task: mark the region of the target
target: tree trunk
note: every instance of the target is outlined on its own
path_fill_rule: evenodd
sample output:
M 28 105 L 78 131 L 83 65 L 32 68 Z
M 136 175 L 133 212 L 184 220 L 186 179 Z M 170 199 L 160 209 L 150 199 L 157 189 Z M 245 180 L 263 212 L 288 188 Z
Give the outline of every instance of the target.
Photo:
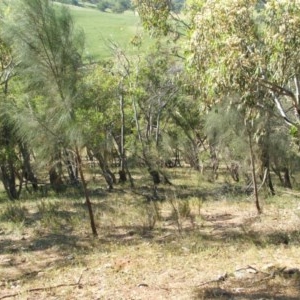
M 284 180 L 281 174 L 280 169 L 277 165 L 276 163 L 274 167 L 272 167 L 273 172 L 278 176 L 279 180 L 283 187 L 284 185 Z
M 259 201 L 257 184 L 256 177 L 255 168 L 255 164 L 253 148 L 251 133 L 249 131 L 248 133 L 249 143 L 250 153 L 252 172 L 252 178 L 254 190 L 255 202 L 256 207 L 258 214 L 262 214 L 260 213 L 262 212 Z
M 64 189 L 64 183 L 62 178 L 62 174 L 60 170 L 58 171 L 56 166 L 53 166 L 49 171 L 49 176 L 50 184 L 53 190 L 57 193 L 61 193 Z
M 93 235 L 96 236 L 98 235 L 95 222 L 94 220 L 94 216 L 92 206 L 90 199 L 86 181 L 84 175 L 82 167 L 82 161 L 78 147 L 76 147 L 75 152 L 76 150 L 76 155 L 78 166 L 80 176 L 84 192 L 86 201 L 86 204 L 89 212 L 90 222 L 91 227 Z
M 284 187 L 291 189 L 292 189 L 292 186 L 290 178 L 289 169 L 286 167 L 283 168 L 284 175 L 283 179 L 284 185 Z
M 272 180 L 270 170 L 270 168 L 268 168 L 267 171 L 267 180 L 268 186 L 272 195 L 274 196 L 276 194 L 275 191 Z
M 36 191 L 38 190 L 38 182 L 37 178 L 34 173 L 30 162 L 30 154 L 27 145 L 21 142 L 19 142 L 19 146 L 23 159 L 23 174 L 26 181 L 30 181 L 32 185 L 33 190 Z M 26 186 L 27 188 L 27 184 L 26 182 Z
M 121 132 L 120 151 L 120 163 L 119 178 L 120 182 L 124 182 L 127 181 L 126 172 L 126 164 L 125 145 L 125 122 L 124 103 L 124 97 L 122 93 L 121 92 L 120 99 L 120 103 L 121 123 Z
M 66 157 L 65 162 L 67 169 L 71 185 L 75 185 L 74 186 L 78 185 L 78 168 L 77 164 L 76 159 L 73 158 L 75 157 L 71 157 L 70 152 L 69 154 L 68 150 L 64 149 L 65 159 Z
M 3 183 L 5 190 L 10 200 L 17 200 L 19 197 L 21 191 L 22 185 L 22 181 L 20 181 L 19 190 L 17 190 L 16 180 L 15 171 L 13 164 L 11 162 L 7 164 L 9 165 L 1 165 L 0 170 L 1 168 L 1 179 Z
M 229 172 L 232 178 L 235 182 L 239 182 L 240 179 L 239 174 L 239 164 L 235 162 L 231 162 L 230 166 L 227 165 L 227 169 Z
M 263 179 L 263 175 L 264 171 L 262 170 L 265 170 L 266 174 L 266 182 L 272 196 L 273 195 L 274 197 L 275 193 L 274 187 L 273 185 L 270 170 L 270 162 L 269 151 L 268 146 L 263 146 L 261 158 L 261 168 L 262 172 L 261 176 Z
M 199 158 L 199 150 L 198 145 L 194 142 L 192 142 L 192 147 L 190 149 L 188 156 L 189 163 L 192 168 L 197 171 L 201 171 L 201 168 Z M 203 167 L 202 170 L 203 172 Z
M 155 140 L 156 145 L 157 149 L 159 145 L 160 129 L 160 121 L 161 111 L 160 109 L 157 115 L 156 124 L 157 129 L 156 127 L 156 133 Z
M 217 180 L 218 178 L 218 174 L 219 162 L 217 156 L 216 150 L 214 146 L 210 143 L 209 142 L 210 157 L 211 161 L 211 165 L 213 173 L 213 180 Z
M 119 170 L 120 182 L 124 182 L 126 180 L 121 180 L 121 176 L 123 176 L 127 174 L 130 182 L 131 188 L 134 188 L 134 182 L 128 167 L 127 162 L 126 153 L 124 150 L 124 165 L 125 173 L 123 173 L 123 171 L 122 166 L 120 172 Z M 120 158 L 121 163 L 122 162 L 121 155 L 121 148 L 120 141 L 118 144 L 117 138 L 112 134 L 115 146 L 116 149 Z M 126 179 L 127 181 L 127 178 Z
M 100 151 L 93 151 L 94 156 L 98 161 L 100 167 L 105 180 L 107 182 L 109 190 L 112 190 L 113 188 L 113 184 L 116 183 L 116 179 L 114 174 L 112 173 L 108 167 L 106 162 Z
M 14 140 L 12 130 L 8 125 L 4 125 L 1 132 L 3 141 L 3 146 L 5 150 L 5 158 L 1 162 L 0 169 L 1 167 L 1 179 L 8 196 L 12 201 L 19 198 L 21 192 L 23 181 L 23 176 L 19 180 L 19 189 L 17 189 L 16 176 L 19 170 L 17 170 L 16 166 L 19 160 L 15 152 L 14 146 Z
M 178 148 L 176 148 L 175 151 L 175 155 L 174 166 L 177 167 L 181 167 L 180 156 L 180 152 Z

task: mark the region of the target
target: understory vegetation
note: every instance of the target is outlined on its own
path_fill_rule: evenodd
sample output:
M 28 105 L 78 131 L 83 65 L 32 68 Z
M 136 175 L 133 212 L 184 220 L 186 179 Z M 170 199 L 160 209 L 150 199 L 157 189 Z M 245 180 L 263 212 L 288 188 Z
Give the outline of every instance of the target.
M 80 194 L 72 190 L 60 197 L 52 194 L 34 200 L 31 196 L 12 204 L 2 200 L 0 220 L 0 279 L 1 290 L 0 298 L 79 299 L 85 298 L 94 299 L 245 299 L 299 299 L 299 256 L 300 239 L 299 224 L 300 220 L 299 193 L 280 189 L 277 196 L 267 197 L 263 201 L 264 213 L 258 216 L 252 203 L 254 196 L 246 196 L 237 189 L 233 189 L 220 178 L 215 184 L 209 183 L 197 172 L 182 168 L 170 172 L 175 186 L 164 185 L 158 188 L 159 200 L 151 200 L 152 191 L 144 180 L 138 178 L 139 172 L 134 176 L 141 188 L 130 190 L 123 186 L 111 192 L 95 187 L 105 184 L 100 177 L 96 178 L 91 192 L 99 238 L 93 238 L 90 233 L 88 212 Z
M 150 0 L 119 1 L 105 1 L 61 3 L 45 0 L 11 0 L 0 4 L 0 179 L 2 186 L 0 197 L 0 298 L 69 299 L 299 299 L 299 222 L 300 68 L 300 4 L 298 0 L 223 0 L 190 0 L 184 1 Z M 120 15 L 113 12 L 112 5 L 121 4 L 135 9 Z M 99 12 L 99 4 L 110 5 Z

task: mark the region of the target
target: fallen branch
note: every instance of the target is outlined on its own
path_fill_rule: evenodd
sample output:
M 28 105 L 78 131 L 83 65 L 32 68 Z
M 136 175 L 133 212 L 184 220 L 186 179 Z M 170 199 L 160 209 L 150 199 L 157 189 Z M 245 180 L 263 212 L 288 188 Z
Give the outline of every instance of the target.
M 82 288 L 82 284 L 80 282 L 82 278 L 83 274 L 83 272 L 87 270 L 88 269 L 84 269 L 81 273 L 76 283 L 72 283 L 60 284 L 54 286 L 42 287 L 34 288 L 30 289 L 17 293 L 5 295 L 0 297 L 0 300 L 10 298 L 16 297 L 23 293 L 28 292 L 33 292 L 46 290 L 50 290 L 62 287 L 67 287 L 78 286 L 78 288 Z
M 224 282 L 228 277 L 228 274 L 226 273 L 223 275 L 222 275 L 215 279 L 204 282 L 197 285 L 194 287 L 198 287 L 206 285 L 212 283 Z

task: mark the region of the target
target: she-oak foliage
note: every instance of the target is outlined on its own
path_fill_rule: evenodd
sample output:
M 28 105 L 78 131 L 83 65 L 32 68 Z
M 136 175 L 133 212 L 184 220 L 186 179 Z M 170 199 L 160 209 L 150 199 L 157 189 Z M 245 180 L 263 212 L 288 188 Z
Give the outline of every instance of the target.
M 81 60 L 84 44 L 83 33 L 76 31 L 69 12 L 65 7 L 57 8 L 52 2 L 45 0 L 19 0 L 9 2 L 9 13 L 3 21 L 3 35 L 10 44 L 15 58 L 19 63 L 19 75 L 24 88 L 24 96 L 20 95 L 10 108 L 10 113 L 14 112 L 14 124 L 22 138 L 29 141 L 37 147 L 43 150 L 52 166 L 49 171 L 50 177 L 55 185 L 60 178 L 61 159 L 66 161 L 72 180 L 76 180 L 75 172 L 79 172 L 90 216 L 91 226 L 93 234 L 97 235 L 93 214 L 85 179 L 82 169 L 81 150 L 84 145 L 84 137 L 81 130 L 76 121 L 76 111 L 81 95 L 78 86 L 81 77 L 82 59 Z M 71 164 L 75 165 L 76 171 Z

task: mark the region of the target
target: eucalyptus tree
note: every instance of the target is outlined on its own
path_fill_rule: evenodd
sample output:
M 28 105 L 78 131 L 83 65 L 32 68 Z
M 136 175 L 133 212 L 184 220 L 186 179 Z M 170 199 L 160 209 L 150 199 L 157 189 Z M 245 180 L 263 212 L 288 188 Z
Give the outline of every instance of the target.
M 81 89 L 83 93 L 81 103 L 75 113 L 81 121 L 84 134 L 86 138 L 86 145 L 89 152 L 98 162 L 109 189 L 112 189 L 116 182 L 116 178 L 114 174 L 111 170 L 109 164 L 114 158 L 112 155 L 117 152 L 121 156 L 119 139 L 120 135 L 120 128 L 123 126 L 122 115 L 120 119 L 119 102 L 119 76 L 112 73 L 113 63 L 107 63 L 95 66 L 91 66 L 88 72 L 83 79 L 83 83 Z
M 18 70 L 24 87 L 24 95 L 19 97 L 23 105 L 11 107 L 14 114 L 15 125 L 21 135 L 46 153 L 51 169 L 61 166 L 60 162 L 62 157 L 67 153 L 73 155 L 76 161 L 82 184 L 89 213 L 93 235 L 97 235 L 92 208 L 85 178 L 82 168 L 81 150 L 85 145 L 80 124 L 77 120 L 75 112 L 81 95 L 77 87 L 81 77 L 82 57 L 84 42 L 84 36 L 82 32 L 75 29 L 72 19 L 66 7 L 55 7 L 52 2 L 45 0 L 18 0 L 8 2 L 10 13 L 3 21 L 4 35 L 11 44 L 15 57 L 20 61 Z M 51 173 L 54 179 L 59 180 L 54 172 Z M 52 163 L 48 158 L 52 156 Z
M 136 128 L 137 141 L 135 141 L 135 150 L 140 150 L 140 156 L 153 179 L 154 184 L 160 183 L 160 174 L 166 183 L 171 184 L 161 167 L 164 163 L 166 158 L 170 160 L 170 156 L 164 152 L 166 149 L 166 141 L 170 139 L 169 132 L 169 126 L 172 120 L 169 112 L 175 107 L 178 100 L 178 88 L 177 84 L 180 67 L 176 58 L 173 57 L 163 42 L 158 41 L 154 50 L 152 49 L 139 59 L 138 64 L 136 63 L 132 68 L 128 84 L 129 89 L 128 91 L 131 98 Z
M 178 1 L 168 0 L 132 0 L 132 1 L 138 12 L 142 20 L 144 26 L 147 30 L 151 31 L 154 36 L 167 36 L 172 37 L 176 40 L 182 36 L 185 36 L 185 31 L 189 26 L 189 22 L 182 18 L 178 15 L 175 8 Z
M 200 0 L 188 0 L 186 4 L 186 14 L 185 21 L 188 25 L 188 37 L 183 44 L 186 49 L 186 58 L 187 68 L 194 77 L 195 86 L 199 92 L 199 99 L 209 105 L 219 102 L 228 97 L 238 95 L 239 102 L 235 107 L 246 109 L 245 124 L 248 129 L 250 144 L 254 135 L 265 135 L 265 142 L 270 134 L 265 132 L 274 126 L 266 121 L 272 113 L 280 116 L 290 128 L 291 133 L 299 140 L 298 134 L 299 124 L 299 49 L 300 1 L 276 0 L 265 1 L 253 0 L 214 0 L 210 1 Z M 151 28 L 157 28 L 157 32 L 161 32 L 161 28 L 169 29 L 171 17 L 168 1 L 161 1 L 165 4 L 157 5 L 157 1 L 144 1 L 139 1 L 141 17 L 146 27 Z M 266 120 L 264 128 L 259 128 L 254 132 L 253 124 L 258 116 L 263 116 Z M 267 161 L 269 156 L 264 154 L 261 160 L 265 160 L 265 166 L 270 165 Z M 156 6 L 157 11 L 150 10 Z M 269 142 L 261 143 L 262 147 Z M 270 151 L 266 149 L 260 153 Z M 146 13 L 148 7 L 150 13 Z
M 191 49 L 189 59 L 190 63 L 194 66 L 199 79 L 199 88 L 206 98 L 214 102 L 227 95 L 237 94 L 239 98 L 238 108 L 243 106 L 246 110 L 246 123 L 249 129 L 249 144 L 252 149 L 252 135 L 258 136 L 265 141 L 259 144 L 261 148 L 260 162 L 267 170 L 270 188 L 273 193 L 270 181 L 270 156 L 269 152 L 270 134 L 273 125 L 269 122 L 271 114 L 275 114 L 274 108 L 297 135 L 298 129 L 298 97 L 299 85 L 298 81 L 299 57 L 299 46 L 298 42 L 300 9 L 298 1 L 269 1 L 265 4 L 259 1 L 241 1 L 190 1 L 191 8 L 192 24 L 190 43 Z M 250 126 L 259 116 L 263 116 L 265 120 L 265 126 L 259 127 L 254 131 Z M 293 108 L 294 114 L 289 113 L 290 104 Z

